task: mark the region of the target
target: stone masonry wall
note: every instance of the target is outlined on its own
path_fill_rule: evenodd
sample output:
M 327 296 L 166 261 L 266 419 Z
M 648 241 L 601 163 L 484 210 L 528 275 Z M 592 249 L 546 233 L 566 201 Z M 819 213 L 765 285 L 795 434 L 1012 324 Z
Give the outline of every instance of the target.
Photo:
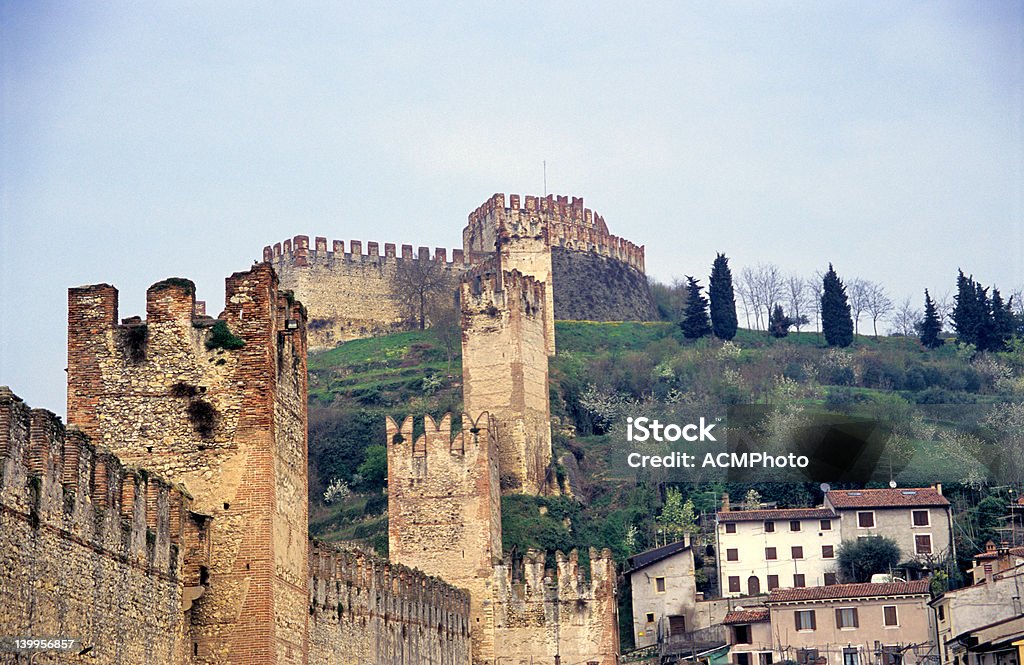
M 494 569 L 494 609 L 496 637 L 495 652 L 508 655 L 507 661 L 513 665 L 527 665 L 540 662 L 557 662 L 579 664 L 615 665 L 618 661 L 619 648 L 615 565 L 609 550 L 605 549 L 599 554 L 593 547 L 589 553 L 590 559 L 589 580 L 581 573 L 578 554 L 574 549 L 567 557 L 560 552 L 556 553 L 556 570 L 545 570 L 545 553 L 531 550 L 527 552 L 520 569 L 507 560 Z
M 494 657 L 492 607 L 489 602 L 492 565 L 501 560 L 501 519 L 498 463 L 494 435 L 495 424 L 486 412 L 474 419 L 464 414 L 458 432 L 453 435 L 451 415 L 447 413 L 437 424 L 429 415 L 424 418 L 424 434 L 413 439 L 413 418 L 407 417 L 400 426 L 389 417 L 386 422 L 388 458 L 389 525 L 389 558 L 392 562 L 419 569 L 470 592 L 474 659 Z
M 206 348 L 214 333 L 214 320 L 201 314 L 190 281 L 174 278 L 154 285 L 147 291 L 147 319 L 131 318 L 117 324 L 117 290 L 106 284 L 69 290 L 68 418 L 95 440 L 113 449 L 126 463 L 144 465 L 189 489 L 195 511 L 212 517 L 207 564 L 201 573 L 210 585 L 191 610 L 190 634 L 195 663 L 303 663 L 307 649 L 307 545 L 305 316 L 301 306 L 280 290 L 271 266 L 261 264 L 226 279 L 226 298 L 221 320 L 245 345 L 238 349 Z
M 550 417 L 548 364 L 545 340 L 546 297 L 544 284 L 517 271 L 504 271 L 500 255 L 493 263 L 476 268 L 465 276 L 461 285 L 463 386 L 465 410 L 469 414 L 488 412 L 495 421 L 502 492 L 546 493 L 552 482 L 548 475 L 552 455 Z
M 125 466 L 108 451 L 94 446 L 80 431 L 66 430 L 53 413 L 29 408 L 6 387 L 0 387 L 0 609 L 0 636 L 65 637 L 80 640 L 79 649 L 91 647 L 88 661 L 104 665 L 185 663 L 187 645 L 184 632 L 182 557 L 191 519 L 188 495 L 148 472 Z M 69 654 L 39 653 L 30 660 L 35 663 L 69 662 Z
M 375 664 L 382 665 L 469 665 L 471 651 L 468 594 L 436 578 L 406 567 L 393 564 L 361 551 L 341 551 L 324 544 L 316 544 L 310 551 L 310 644 L 309 665 Z
M 594 253 L 556 246 L 551 248 L 552 280 L 554 284 L 554 316 L 556 320 L 626 321 L 649 321 L 658 319 L 657 309 L 645 274 L 627 263 Z
M 275 268 L 283 288 L 292 290 L 308 309 L 310 316 L 308 328 L 310 348 L 314 350 L 334 347 L 344 341 L 381 335 L 407 329 L 409 324 L 393 288 L 396 272 L 403 261 L 433 261 L 456 276 L 467 269 L 461 250 L 452 250 L 452 261 L 447 261 L 447 249 L 436 248 L 432 257 L 428 248 L 420 246 L 414 255 L 412 245 L 401 245 L 401 255 L 396 255 L 396 244 L 385 243 L 383 255 L 377 242 L 367 242 L 365 255 L 362 241 L 352 240 L 346 253 L 344 241 L 317 237 L 311 248 L 308 236 L 300 236 L 264 248 L 262 260 Z

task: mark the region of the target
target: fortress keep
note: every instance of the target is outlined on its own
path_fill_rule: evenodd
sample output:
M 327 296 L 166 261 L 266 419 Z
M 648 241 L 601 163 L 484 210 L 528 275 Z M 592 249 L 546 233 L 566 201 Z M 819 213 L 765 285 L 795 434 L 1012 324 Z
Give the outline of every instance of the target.
M 407 328 L 409 323 L 395 290 L 395 274 L 403 261 L 432 261 L 455 278 L 494 255 L 499 238 L 504 238 L 505 265 L 549 285 L 547 349 L 552 353 L 554 320 L 653 320 L 657 314 L 644 271 L 644 248 L 610 233 L 602 216 L 584 206 L 583 198 L 550 195 L 545 197 L 512 195 L 495 194 L 470 214 L 463 232 L 463 248 L 451 250 L 385 243 L 369 242 L 332 240 L 315 236 L 312 247 L 308 236 L 300 235 L 264 248 L 262 260 L 274 266 L 283 287 L 292 290 L 309 310 L 309 342 L 311 349 L 328 348 L 348 340 L 384 334 Z

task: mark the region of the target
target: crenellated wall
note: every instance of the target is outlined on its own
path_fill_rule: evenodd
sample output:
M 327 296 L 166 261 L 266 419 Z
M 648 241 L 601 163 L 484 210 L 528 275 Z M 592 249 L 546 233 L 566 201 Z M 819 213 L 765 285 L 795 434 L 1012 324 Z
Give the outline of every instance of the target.
M 307 307 L 310 315 L 308 327 L 310 349 L 331 348 L 341 342 L 395 332 L 409 328 L 408 315 L 395 291 L 396 274 L 404 261 L 431 262 L 452 276 L 453 283 L 467 267 L 462 249 L 451 250 L 451 261 L 447 249 L 419 247 L 414 251 L 413 245 L 401 245 L 399 254 L 394 243 L 385 243 L 381 254 L 381 245 L 376 242 L 349 241 L 347 252 L 344 241 L 317 237 L 311 248 L 308 236 L 300 235 L 263 249 L 263 261 L 275 268 L 283 288 L 292 290 Z
M 78 650 L 91 647 L 89 661 L 104 664 L 164 664 L 184 661 L 186 654 L 183 591 L 197 582 L 183 570 L 183 553 L 199 549 L 204 520 L 190 511 L 191 498 L 181 489 L 145 470 L 126 466 L 108 450 L 96 447 L 79 431 L 65 428 L 53 413 L 28 407 L 6 387 L 0 387 L 0 606 L 0 636 L 67 637 L 79 640 Z M 67 656 L 37 655 L 32 662 L 64 662 Z
M 609 550 L 598 551 L 590 548 L 588 575 L 580 569 L 578 551 L 572 550 L 567 557 L 560 552 L 555 552 L 556 570 L 545 569 L 545 553 L 531 549 L 517 565 L 508 559 L 494 569 L 494 618 L 496 634 L 495 653 L 508 654 L 513 665 L 528 665 L 535 662 L 550 662 L 581 663 L 597 662 L 601 665 L 616 665 L 619 653 L 615 563 Z
M 471 655 L 469 594 L 439 579 L 401 565 L 393 564 L 360 550 L 340 550 L 323 543 L 315 543 L 310 550 L 310 642 L 309 665 L 332 665 L 366 663 L 394 665 L 420 665 L 427 662 L 442 665 L 468 665 Z
M 305 314 L 301 306 L 280 289 L 270 266 L 261 264 L 226 279 L 225 309 L 218 321 L 202 315 L 196 309 L 194 284 L 176 277 L 153 285 L 147 292 L 147 316 L 117 322 L 117 289 L 105 284 L 69 289 L 68 420 L 130 464 L 144 465 L 189 490 L 195 511 L 212 517 L 208 574 L 211 591 L 195 601 L 189 624 L 195 663 L 302 663 L 307 649 L 307 483 Z M 216 347 L 217 333 L 228 340 Z
M 474 655 L 493 653 L 492 607 L 485 601 L 490 596 L 488 575 L 481 575 L 501 559 L 501 516 L 498 463 L 495 438 L 495 423 L 486 412 L 474 419 L 463 413 L 457 432 L 453 433 L 451 413 L 436 422 L 428 415 L 424 417 L 424 434 L 413 439 L 414 424 L 412 417 L 406 417 L 401 426 L 389 417 L 386 422 L 388 458 L 389 530 L 389 558 L 392 562 L 416 568 L 469 591 L 472 603 Z
M 545 284 L 520 272 L 503 270 L 501 256 L 497 261 L 475 268 L 465 276 L 461 285 L 463 390 L 465 408 L 468 413 L 489 413 L 495 422 L 502 492 L 545 493 L 551 484 L 548 472 L 551 460 L 551 442 L 548 361 L 545 342 L 546 298 Z

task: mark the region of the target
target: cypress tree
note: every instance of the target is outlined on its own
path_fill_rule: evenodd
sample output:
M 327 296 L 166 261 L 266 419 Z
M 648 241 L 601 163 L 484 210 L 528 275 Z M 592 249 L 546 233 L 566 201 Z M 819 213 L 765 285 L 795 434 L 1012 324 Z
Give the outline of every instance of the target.
M 990 305 L 992 322 L 992 350 L 1001 351 L 1007 349 L 1007 344 L 1013 336 L 1015 331 L 1015 323 L 1010 302 L 1003 303 L 999 290 L 993 286 Z
M 698 281 L 691 276 L 687 276 L 687 300 L 684 317 L 680 325 L 685 338 L 694 339 L 706 336 L 711 333 L 711 327 L 708 315 L 708 303 L 702 294 Z
M 943 345 L 943 341 L 939 337 L 942 327 L 935 304 L 926 288 L 925 296 L 924 318 L 919 327 L 921 343 L 927 348 L 934 349 Z
M 965 276 L 960 269 L 957 280 L 957 293 L 955 297 L 955 304 L 952 314 L 952 322 L 960 342 L 977 346 L 979 341 L 978 337 L 979 329 L 982 323 L 983 316 L 977 300 L 977 287 L 972 278 Z
M 822 327 L 828 346 L 848 347 L 853 342 L 853 324 L 851 310 L 844 287 L 830 262 L 829 269 L 823 279 L 823 292 L 821 300 L 821 309 Z
M 769 317 L 768 329 L 770 334 L 776 338 L 782 338 L 787 336 L 789 332 L 789 328 L 796 323 L 791 318 L 786 315 L 781 305 L 776 304 L 773 309 Z
M 976 341 L 977 350 L 982 351 L 994 350 L 996 346 L 994 323 L 987 288 L 978 283 L 975 286 L 976 299 L 975 297 L 977 316 Z
M 708 294 L 710 301 L 710 316 L 713 333 L 718 338 L 724 340 L 730 340 L 735 337 L 738 326 L 736 307 L 731 271 L 728 265 L 728 258 L 723 254 L 719 253 L 713 263 L 708 290 Z

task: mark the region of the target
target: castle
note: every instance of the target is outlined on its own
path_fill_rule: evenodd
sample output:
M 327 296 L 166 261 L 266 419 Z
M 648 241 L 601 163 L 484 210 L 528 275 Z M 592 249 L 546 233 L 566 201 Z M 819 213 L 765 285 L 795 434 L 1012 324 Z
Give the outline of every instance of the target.
M 493 248 L 460 272 L 465 411 L 455 432 L 451 416 L 425 422 L 423 435 L 413 438 L 413 418 L 387 422 L 390 560 L 308 540 L 306 371 L 307 309 L 282 287 L 271 261 L 227 277 L 224 311 L 215 319 L 207 315 L 191 281 L 172 277 L 147 290 L 146 317 L 118 318 L 118 291 L 106 283 L 68 290 L 68 428 L 49 412 L 30 409 L 6 387 L 0 393 L 0 635 L 75 637 L 81 653 L 96 663 L 479 664 L 550 662 L 614 664 L 618 653 L 615 565 L 609 552 L 590 550 L 586 567 L 577 552 L 553 554 L 555 567 L 548 569 L 545 553 L 532 551 L 516 562 L 502 550 L 500 495 L 513 492 L 541 494 L 557 491 L 550 472 L 551 446 L 547 360 L 554 347 L 550 263 L 543 258 L 554 227 L 536 223 L 536 199 L 519 216 L 504 208 L 500 194 L 470 218 L 496 230 Z M 491 241 L 479 227 L 466 246 L 486 249 Z M 41 652 L 32 662 L 58 662 L 60 656 Z M 630 255 L 642 271 L 642 251 Z M 620 242 L 619 261 L 631 254 Z
M 308 309 L 310 349 L 328 348 L 345 341 L 406 329 L 409 318 L 396 294 L 396 276 L 403 262 L 429 262 L 456 279 L 494 255 L 499 237 L 513 242 L 505 242 L 506 266 L 548 284 L 549 344 L 553 343 L 553 320 L 652 320 L 657 314 L 645 274 L 644 248 L 610 233 L 602 216 L 584 206 L 583 198 L 549 195 L 544 197 L 509 195 L 507 207 L 504 194 L 495 194 L 470 214 L 463 232 L 463 248 L 453 249 L 417 247 L 387 243 L 366 242 L 354 239 L 348 243 L 316 236 L 311 247 L 309 237 L 302 234 L 264 248 L 262 260 L 274 266 L 284 288 L 292 290 Z

